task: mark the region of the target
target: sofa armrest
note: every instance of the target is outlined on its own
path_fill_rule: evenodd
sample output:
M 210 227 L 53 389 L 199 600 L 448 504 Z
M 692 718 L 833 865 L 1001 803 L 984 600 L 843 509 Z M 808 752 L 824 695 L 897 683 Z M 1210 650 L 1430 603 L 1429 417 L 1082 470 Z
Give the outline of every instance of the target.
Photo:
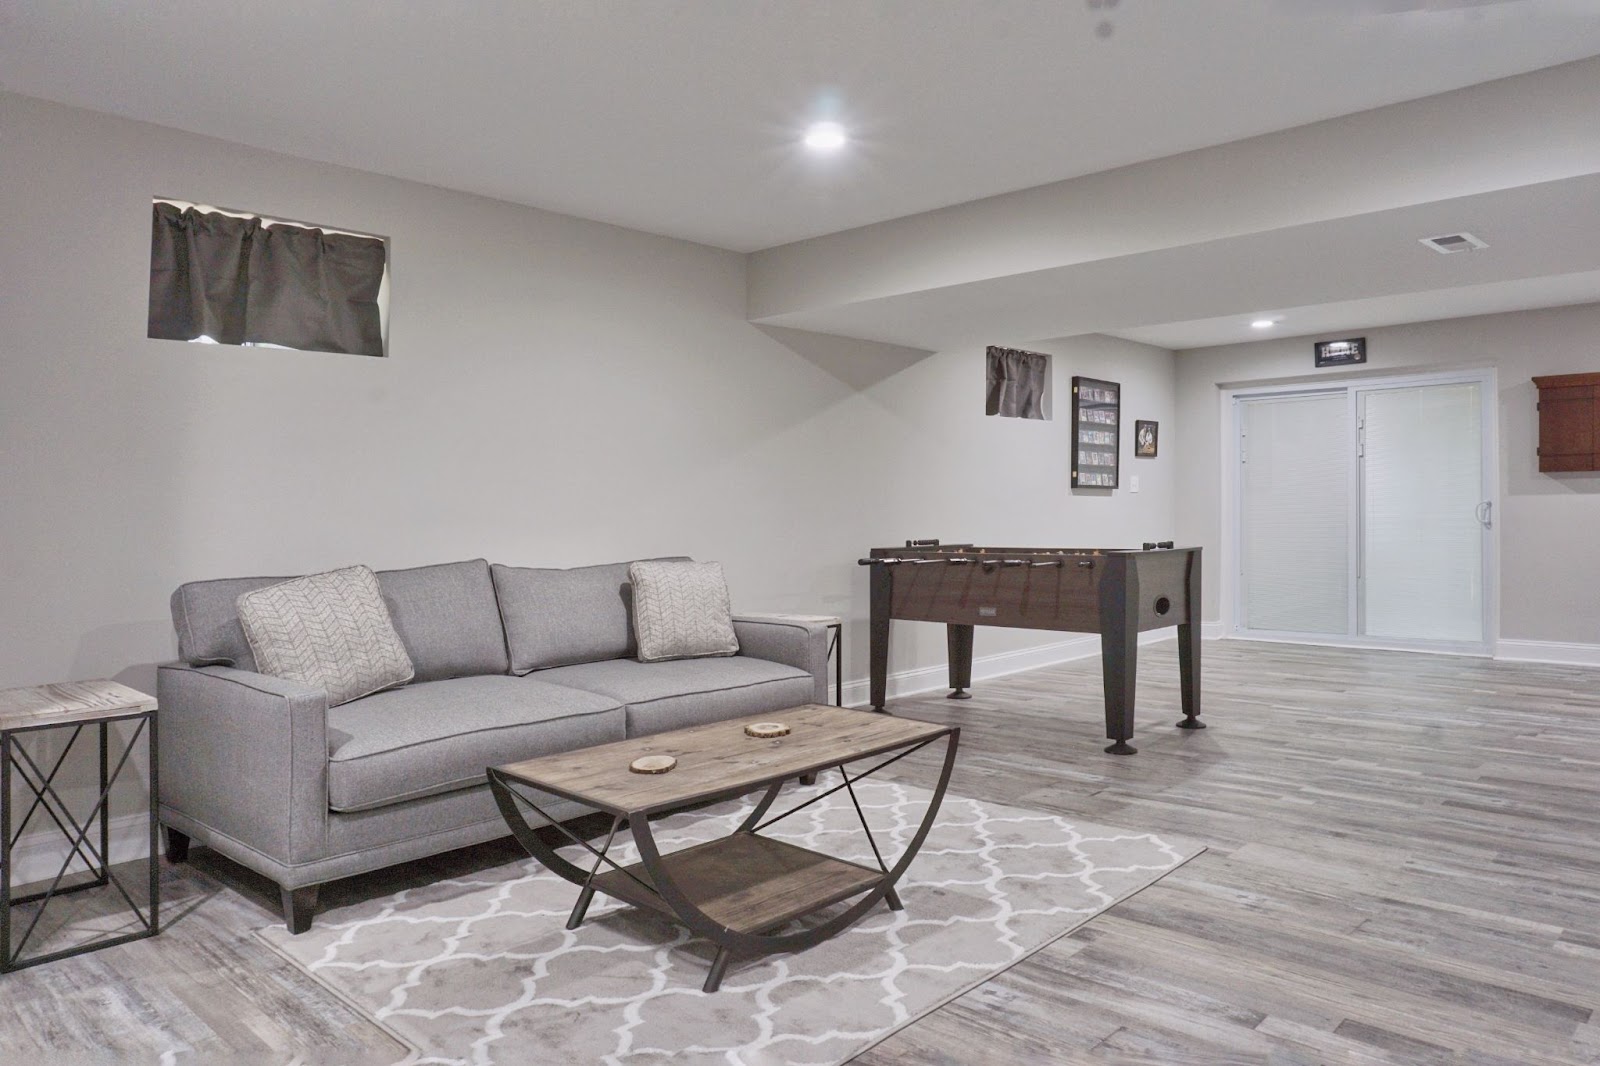
M 199 838 L 206 843 L 205 828 L 213 831 L 284 866 L 306 862 L 323 855 L 328 804 L 327 692 L 299 683 L 228 667 L 163 664 L 157 674 L 161 806 L 202 828 Z
M 785 664 L 809 672 L 814 680 L 813 701 L 820 704 L 829 704 L 828 679 L 828 654 L 829 632 L 827 624 L 815 619 L 778 615 L 741 615 L 733 617 L 733 625 L 740 647 L 739 654 Z

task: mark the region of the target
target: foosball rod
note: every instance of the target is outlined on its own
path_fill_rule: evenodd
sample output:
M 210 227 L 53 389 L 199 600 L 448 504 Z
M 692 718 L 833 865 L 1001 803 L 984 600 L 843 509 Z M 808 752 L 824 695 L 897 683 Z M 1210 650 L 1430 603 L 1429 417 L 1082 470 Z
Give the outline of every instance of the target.
M 1001 559 L 990 557 L 966 556 L 942 556 L 935 558 L 913 558 L 887 557 L 858 559 L 858 565 L 867 566 L 879 564 L 886 565 L 923 565 L 937 563 L 944 563 L 950 565 L 962 565 L 978 563 L 986 568 L 1003 567 L 1065 567 L 1065 559 L 1038 561 L 1023 559 Z

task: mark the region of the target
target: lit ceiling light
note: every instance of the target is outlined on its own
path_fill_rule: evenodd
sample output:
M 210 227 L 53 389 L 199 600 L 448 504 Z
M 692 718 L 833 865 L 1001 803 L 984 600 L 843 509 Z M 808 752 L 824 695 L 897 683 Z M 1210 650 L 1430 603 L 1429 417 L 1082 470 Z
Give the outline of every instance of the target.
M 836 122 L 819 122 L 813 124 L 806 130 L 803 140 L 804 145 L 813 150 L 826 152 L 838 150 L 847 143 L 848 137 L 843 127 Z
M 1269 318 L 1262 318 L 1251 321 L 1250 326 L 1255 329 L 1268 329 L 1274 326 L 1278 320 Z

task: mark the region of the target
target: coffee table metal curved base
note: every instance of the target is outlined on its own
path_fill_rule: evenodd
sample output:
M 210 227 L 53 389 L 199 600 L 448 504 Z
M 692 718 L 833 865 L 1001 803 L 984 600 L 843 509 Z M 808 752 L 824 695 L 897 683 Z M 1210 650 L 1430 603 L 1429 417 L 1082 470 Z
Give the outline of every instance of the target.
M 883 901 L 894 911 L 903 908 L 895 889 L 933 827 L 954 766 L 960 728 L 870 713 L 810 705 L 760 717 L 791 724 L 790 736 L 767 741 L 744 736 L 743 726 L 756 718 L 717 723 L 487 769 L 490 788 L 512 834 L 535 859 L 580 889 L 566 928 L 579 927 L 596 892 L 662 913 L 718 947 L 703 990 L 716 992 L 732 958 L 804 950 L 850 926 Z M 938 781 L 917 831 L 892 866 L 886 862 L 855 794 L 855 783 L 942 739 L 946 742 Z M 763 830 L 841 790 L 849 794 L 876 862 L 872 866 L 833 857 L 761 834 Z M 762 799 L 731 835 L 662 854 L 650 819 L 689 807 L 764 789 Z M 609 831 L 598 848 L 546 815 L 533 791 L 575 800 L 612 816 Z M 775 815 L 768 815 L 789 781 L 823 769 L 839 769 L 842 782 Z M 531 812 L 594 858 L 588 870 L 565 858 L 529 822 Z M 626 766 L 641 754 L 670 754 L 679 760 L 674 772 L 647 777 L 627 773 Z M 622 866 L 607 854 L 624 826 L 632 832 L 640 861 Z M 850 906 L 807 928 L 783 932 L 792 922 L 849 900 Z M 857 773 L 850 765 L 870 760 L 875 764 Z

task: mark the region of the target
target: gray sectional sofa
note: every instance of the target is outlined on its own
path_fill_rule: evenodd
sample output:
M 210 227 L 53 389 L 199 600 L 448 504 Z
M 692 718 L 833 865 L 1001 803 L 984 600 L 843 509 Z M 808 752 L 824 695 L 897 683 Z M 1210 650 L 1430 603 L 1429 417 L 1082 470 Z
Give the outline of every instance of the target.
M 330 708 L 324 691 L 259 673 L 233 606 L 238 595 L 285 578 L 224 579 L 183 584 L 171 598 L 181 660 L 158 671 L 161 819 L 171 860 L 183 861 L 191 838 L 274 880 L 281 888 L 286 923 L 293 932 L 308 930 L 321 883 L 508 835 L 485 783 L 484 767 L 720 719 L 826 701 L 826 629 L 784 618 L 736 617 L 737 656 L 641 663 L 634 656 L 627 563 L 562 570 L 509 567 L 474 561 L 378 572 L 379 586 L 416 670 L 413 683 Z M 577 805 L 547 796 L 553 818 L 585 813 Z

